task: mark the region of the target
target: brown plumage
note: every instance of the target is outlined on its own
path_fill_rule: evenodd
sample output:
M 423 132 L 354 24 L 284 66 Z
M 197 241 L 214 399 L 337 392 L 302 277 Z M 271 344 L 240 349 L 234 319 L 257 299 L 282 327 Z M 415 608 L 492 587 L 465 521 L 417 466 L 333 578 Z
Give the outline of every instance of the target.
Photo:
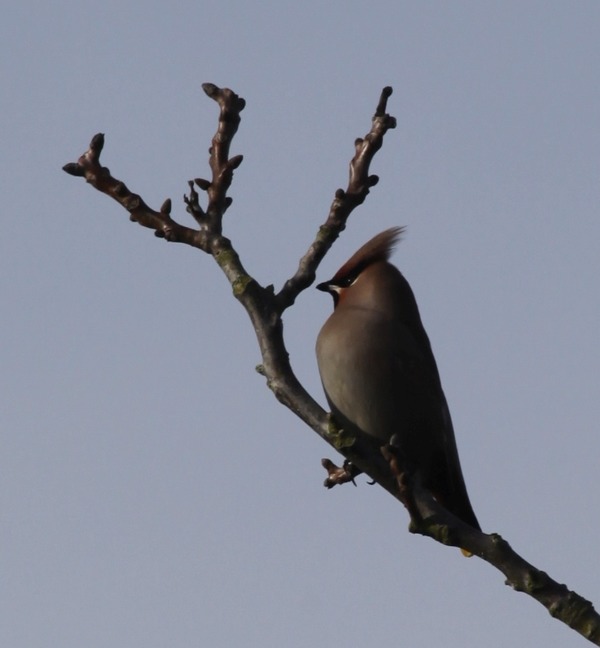
M 469 500 L 460 465 L 451 418 L 428 337 L 424 329 L 413 293 L 407 281 L 397 268 L 388 262 L 393 247 L 403 233 L 403 228 L 391 228 L 379 234 L 364 245 L 341 267 L 331 280 L 316 287 L 333 295 L 334 311 L 322 327 L 317 340 L 316 350 L 319 369 L 326 396 L 334 416 L 341 426 L 350 430 L 357 429 L 384 442 L 395 434 L 409 468 L 440 503 L 466 523 L 478 529 L 479 525 Z

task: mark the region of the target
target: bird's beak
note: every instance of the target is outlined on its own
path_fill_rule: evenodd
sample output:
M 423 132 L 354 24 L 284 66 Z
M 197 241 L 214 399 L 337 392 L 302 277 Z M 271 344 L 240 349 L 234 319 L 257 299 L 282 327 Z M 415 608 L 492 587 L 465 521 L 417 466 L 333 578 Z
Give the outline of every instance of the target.
M 331 293 L 331 282 L 327 281 L 316 285 L 316 289 L 321 290 L 319 291 L 327 292 Z

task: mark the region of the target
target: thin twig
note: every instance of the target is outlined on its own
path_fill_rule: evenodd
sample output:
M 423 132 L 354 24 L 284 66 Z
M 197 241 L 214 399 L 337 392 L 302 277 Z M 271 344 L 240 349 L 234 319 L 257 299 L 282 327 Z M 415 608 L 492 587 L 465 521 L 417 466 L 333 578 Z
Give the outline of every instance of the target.
M 372 122 L 371 129 L 364 138 L 355 139 L 355 153 L 350 163 L 348 186 L 346 190 L 338 189 L 331 205 L 327 219 L 320 228 L 316 238 L 300 261 L 297 272 L 284 285 L 277 297 L 282 312 L 294 303 L 299 293 L 314 282 L 318 265 L 346 225 L 347 219 L 355 208 L 364 202 L 371 188 L 377 184 L 380 179 L 375 175 L 369 175 L 370 165 L 376 152 L 381 148 L 384 136 L 388 130 L 396 128 L 396 119 L 387 113 L 387 101 L 393 90 L 388 86 L 382 90 Z

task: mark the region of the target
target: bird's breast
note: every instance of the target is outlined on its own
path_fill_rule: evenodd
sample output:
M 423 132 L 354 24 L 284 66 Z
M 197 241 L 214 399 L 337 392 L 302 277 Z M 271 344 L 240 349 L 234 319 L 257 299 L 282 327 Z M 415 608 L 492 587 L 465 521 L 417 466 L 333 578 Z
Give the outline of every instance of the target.
M 329 403 L 335 416 L 343 426 L 356 427 L 369 435 L 386 440 L 400 428 L 405 427 L 411 416 L 411 383 L 413 374 L 418 367 L 418 350 L 409 331 L 395 322 L 366 309 L 345 309 L 341 313 L 339 307 L 324 325 L 317 339 L 317 358 L 322 382 Z

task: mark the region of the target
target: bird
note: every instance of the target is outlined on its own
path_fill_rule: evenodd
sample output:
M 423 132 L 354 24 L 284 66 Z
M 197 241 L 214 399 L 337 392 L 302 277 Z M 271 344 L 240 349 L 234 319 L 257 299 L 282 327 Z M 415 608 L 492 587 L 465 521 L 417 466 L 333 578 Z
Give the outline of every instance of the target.
M 400 270 L 389 262 L 389 257 L 404 232 L 404 227 L 393 227 L 374 236 L 346 261 L 330 280 L 315 286 L 333 297 L 334 309 L 318 334 L 316 345 L 317 363 L 323 388 L 335 422 L 345 431 L 365 433 L 385 445 L 392 436 L 411 475 L 445 508 L 465 523 L 480 531 L 480 527 L 469 499 L 460 464 L 451 417 L 428 336 L 424 328 L 412 289 Z

